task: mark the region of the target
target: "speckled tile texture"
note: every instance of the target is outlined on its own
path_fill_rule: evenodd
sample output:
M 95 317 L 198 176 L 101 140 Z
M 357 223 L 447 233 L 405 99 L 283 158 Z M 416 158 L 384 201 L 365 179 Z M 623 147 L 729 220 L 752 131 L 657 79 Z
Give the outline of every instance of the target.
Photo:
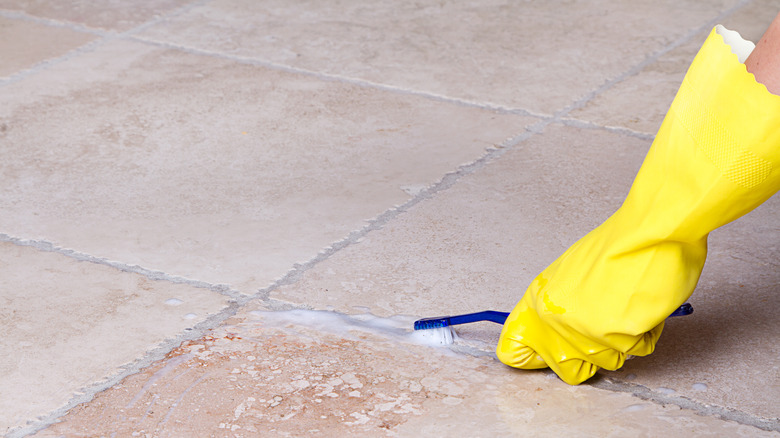
M 453 436 L 556 435 L 575 430 L 578 436 L 652 436 L 658 434 L 677 437 L 690 430 L 698 436 L 740 435 L 771 436 L 740 424 L 707 416 L 691 416 L 675 406 L 664 406 L 623 394 L 585 387 L 572 388 L 547 372 L 528 373 L 508 372 L 489 356 L 473 357 L 419 345 L 401 337 L 388 320 L 380 330 L 377 325 L 326 313 L 254 312 L 231 319 L 202 338 L 182 344 L 165 359 L 97 396 L 91 403 L 75 408 L 59 422 L 35 437 L 78 436 L 294 436 L 411 436 L 424 431 L 426 435 L 447 432 Z
M 510 311 L 538 272 L 620 206 L 687 68 L 708 31 L 718 22 L 755 41 L 780 9 L 777 0 L 633 1 L 447 1 L 113 0 L 104 2 L 0 0 L 0 337 L 0 435 L 8 437 L 501 436 L 737 436 L 780 437 L 780 328 L 776 314 L 780 304 L 780 198 L 775 197 L 749 215 L 711 234 L 708 262 L 693 298 L 694 315 L 669 321 L 656 352 L 573 388 L 548 371 L 518 371 L 502 365 L 493 354 L 501 326 L 490 322 L 458 326 L 454 343 L 443 347 L 410 328 L 416 318 L 488 310 Z

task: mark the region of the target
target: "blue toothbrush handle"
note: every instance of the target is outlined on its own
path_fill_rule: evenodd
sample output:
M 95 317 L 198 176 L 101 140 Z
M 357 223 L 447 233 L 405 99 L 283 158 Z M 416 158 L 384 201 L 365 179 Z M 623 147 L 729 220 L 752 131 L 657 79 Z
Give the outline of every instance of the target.
M 483 311 L 474 313 L 452 316 L 449 317 L 449 325 L 456 325 L 481 321 L 489 321 L 504 325 L 509 313 L 494 311 Z M 668 316 L 671 317 L 684 316 L 693 313 L 693 309 L 692 305 L 688 303 L 685 303 Z
M 449 317 L 449 321 L 450 325 L 455 325 L 483 321 L 490 321 L 503 325 L 509 314 L 505 312 L 491 311 L 484 311 L 475 313 L 453 316 Z
M 689 315 L 694 312 L 693 311 L 693 307 L 690 303 L 685 303 L 682 305 L 672 313 L 669 317 L 684 316 Z

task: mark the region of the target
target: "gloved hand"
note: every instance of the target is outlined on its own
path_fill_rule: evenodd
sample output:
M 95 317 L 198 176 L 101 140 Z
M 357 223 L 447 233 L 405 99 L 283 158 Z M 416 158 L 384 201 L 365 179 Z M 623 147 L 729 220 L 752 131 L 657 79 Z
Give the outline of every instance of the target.
M 498 359 L 513 367 L 528 369 L 549 367 L 568 384 L 578 384 L 593 376 L 599 368 L 614 370 L 622 366 L 627 355 L 641 356 L 651 354 L 661 333 L 665 318 L 689 298 L 697 283 L 706 257 L 708 232 L 749 212 L 780 189 L 780 96 L 772 95 L 747 72 L 743 62 L 754 46 L 719 25 L 711 33 L 692 64 L 623 205 L 613 216 L 573 245 L 534 280 L 505 323 L 497 348 Z M 742 52 L 738 58 L 731 50 Z

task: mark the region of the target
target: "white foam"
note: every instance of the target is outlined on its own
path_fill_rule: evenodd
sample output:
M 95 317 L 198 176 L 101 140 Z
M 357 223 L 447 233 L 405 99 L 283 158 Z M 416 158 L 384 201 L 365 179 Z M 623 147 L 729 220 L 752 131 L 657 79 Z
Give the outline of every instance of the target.
M 663 394 L 664 394 L 670 395 L 675 393 L 677 392 L 673 389 L 664 387 L 661 387 L 657 388 L 657 391 Z
M 439 327 L 431 329 L 421 330 L 417 330 L 410 333 L 410 337 L 423 344 L 436 346 L 441 345 L 448 345 L 454 343 L 457 336 L 451 327 L 447 326 L 448 327 Z
M 183 302 L 184 301 L 177 298 L 169 298 L 169 299 L 165 301 L 165 303 L 166 305 L 175 306 L 181 305 Z
M 439 346 L 451 344 L 458 338 L 452 328 L 424 330 L 413 330 L 414 317 L 405 315 L 399 315 L 388 317 L 381 317 L 367 313 L 355 315 L 348 315 L 330 311 L 308 310 L 297 309 L 286 311 L 264 311 L 258 310 L 248 312 L 254 316 L 260 318 L 270 325 L 294 328 L 295 324 L 349 338 L 354 338 L 352 331 L 361 331 L 377 335 L 397 341 L 432 346 Z
M 705 383 L 696 383 L 692 385 L 692 387 L 693 389 L 699 391 L 705 391 L 709 388 L 708 387 Z
M 633 404 L 621 410 L 624 412 L 635 412 L 640 411 L 646 409 L 647 405 L 643 404 Z

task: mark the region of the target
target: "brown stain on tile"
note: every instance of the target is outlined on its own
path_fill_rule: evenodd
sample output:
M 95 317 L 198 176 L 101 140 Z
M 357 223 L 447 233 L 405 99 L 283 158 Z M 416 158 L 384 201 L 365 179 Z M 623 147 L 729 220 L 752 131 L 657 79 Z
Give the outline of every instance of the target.
M 254 322 L 219 328 L 199 340 L 186 342 L 155 365 L 97 396 L 93 401 L 75 408 L 59 423 L 42 432 L 41 436 L 96 436 L 114 433 L 118 436 L 265 436 L 277 433 L 295 436 L 347 434 L 385 435 L 412 416 L 423 413 L 422 403 L 428 399 L 441 399 L 463 391 L 439 380 L 427 388 L 420 382 L 437 374 L 429 365 L 394 367 L 398 353 L 365 342 L 369 334 L 360 333 L 356 339 L 332 338 L 319 339 L 316 333 L 292 333 L 283 328 L 266 328 Z

